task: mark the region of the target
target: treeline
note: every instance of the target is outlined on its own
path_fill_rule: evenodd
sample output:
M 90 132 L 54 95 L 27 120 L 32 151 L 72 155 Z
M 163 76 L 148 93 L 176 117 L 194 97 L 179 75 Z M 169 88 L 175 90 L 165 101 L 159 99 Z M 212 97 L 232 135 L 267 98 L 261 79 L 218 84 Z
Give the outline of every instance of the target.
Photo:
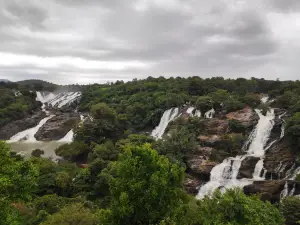
M 16 120 L 22 119 L 26 117 L 41 107 L 40 103 L 36 101 L 36 93 L 29 90 L 23 86 L 13 83 L 0 83 L 0 127 L 9 123 Z
M 0 174 L 0 206 L 0 224 L 25 225 L 56 225 L 60 224 L 69 225 L 123 225 L 142 224 L 173 225 L 244 224 L 252 225 L 256 224 L 271 225 L 295 224 L 300 219 L 298 213 L 300 202 L 300 198 L 287 198 L 278 207 L 267 202 L 263 202 L 256 196 L 248 197 L 240 190 L 229 190 L 223 194 L 216 192 L 211 198 L 207 197 L 202 200 L 197 200 L 192 196 L 187 195 L 182 188 L 182 183 L 184 176 L 184 170 L 180 165 L 171 162 L 152 148 L 149 143 L 143 144 L 143 138 L 133 137 L 133 140 L 124 140 L 117 146 L 113 146 L 110 142 L 100 146 L 89 156 L 94 158 L 93 163 L 86 168 L 80 168 L 70 161 L 62 161 L 57 164 L 47 159 L 36 157 L 25 160 L 11 153 L 9 149 L 5 144 L 0 142 L 1 165 Z M 112 149 L 119 149 L 120 154 L 116 155 Z

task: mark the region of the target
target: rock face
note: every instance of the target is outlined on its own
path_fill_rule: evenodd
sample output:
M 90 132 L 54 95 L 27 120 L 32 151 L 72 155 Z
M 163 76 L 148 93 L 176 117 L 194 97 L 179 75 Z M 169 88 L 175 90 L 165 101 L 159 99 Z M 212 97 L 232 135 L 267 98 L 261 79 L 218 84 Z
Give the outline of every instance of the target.
M 242 125 L 246 126 L 246 127 L 255 125 L 257 122 L 259 118 L 257 114 L 255 113 L 251 107 L 245 107 L 244 109 L 234 112 L 228 113 L 226 116 L 226 118 L 230 120 L 234 120 L 239 121 Z
M 185 181 L 184 182 L 184 188 L 186 192 L 192 195 L 196 195 L 198 192 L 198 188 L 201 184 L 202 182 L 199 180 L 195 178 L 191 177 L 187 177 Z
M 218 135 L 223 134 L 227 132 L 229 127 L 229 123 L 227 120 L 223 120 L 215 118 L 212 119 L 204 120 L 202 125 L 203 127 L 203 133 L 210 135 Z
M 280 195 L 284 189 L 284 187 L 287 181 L 288 187 L 288 193 L 290 193 L 294 188 L 294 195 L 298 195 L 300 192 L 300 183 L 295 181 L 274 180 L 267 180 L 265 181 L 257 181 L 250 185 L 244 187 L 244 192 L 249 195 L 254 194 L 260 194 L 261 199 L 265 201 L 278 202 L 280 201 Z
M 20 120 L 15 121 L 6 125 L 1 128 L 0 129 L 0 140 L 8 140 L 14 135 L 20 132 L 25 130 L 36 126 L 42 119 L 46 117 L 46 113 L 42 111 L 40 111 L 27 118 Z
M 80 119 L 79 115 L 76 113 L 64 113 L 55 116 L 49 120 L 48 120 L 46 124 L 43 125 L 36 134 L 35 137 L 38 141 L 46 141 L 59 140 L 65 136 L 74 126 Z
M 252 178 L 253 173 L 255 168 L 256 163 L 259 161 L 259 158 L 253 157 L 247 157 L 247 158 L 243 160 L 237 177 L 238 179 L 247 178 Z

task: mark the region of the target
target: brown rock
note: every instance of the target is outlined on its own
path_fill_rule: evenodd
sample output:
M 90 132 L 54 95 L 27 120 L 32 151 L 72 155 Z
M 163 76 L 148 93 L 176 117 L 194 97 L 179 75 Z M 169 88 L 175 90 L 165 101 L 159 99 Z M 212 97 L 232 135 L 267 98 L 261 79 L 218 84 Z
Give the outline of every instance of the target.
M 201 182 L 201 181 L 193 177 L 188 177 L 184 182 L 184 188 L 188 194 L 195 195 L 198 193 L 198 187 L 200 186 Z
M 187 162 L 187 165 L 191 173 L 204 180 L 209 180 L 211 169 L 212 171 L 213 167 L 217 165 L 217 163 L 206 160 L 205 160 L 203 156 L 200 156 L 189 159 Z
M 20 132 L 36 126 L 37 126 L 40 121 L 44 118 L 46 117 L 46 116 L 45 112 L 41 111 L 40 111 L 36 113 L 27 118 L 20 120 L 15 121 L 6 125 L 1 128 L 0 129 L 0 140 L 9 140 L 11 137 Z
M 80 119 L 79 115 L 76 113 L 64 113 L 53 117 L 53 118 L 47 121 L 47 123 L 42 126 L 36 134 L 35 137 L 38 141 L 46 141 L 59 140 L 65 136 L 74 126 Z
M 237 177 L 238 179 L 247 178 L 252 178 L 253 172 L 254 172 L 256 163 L 259 161 L 259 158 L 253 157 L 247 157 L 242 161 L 241 166 Z
M 252 116 L 254 112 L 253 111 L 251 107 L 245 107 L 244 109 L 234 112 L 228 113 L 226 116 L 227 119 L 236 120 L 244 123 L 248 123 Z

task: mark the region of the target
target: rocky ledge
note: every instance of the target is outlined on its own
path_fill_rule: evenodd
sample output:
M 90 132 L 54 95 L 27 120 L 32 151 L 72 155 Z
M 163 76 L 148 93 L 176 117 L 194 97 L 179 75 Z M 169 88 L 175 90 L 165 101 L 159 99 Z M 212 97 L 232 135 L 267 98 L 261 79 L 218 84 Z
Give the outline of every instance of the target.
M 259 194 L 260 198 L 265 201 L 275 202 L 279 202 L 281 197 L 281 194 L 285 188 L 286 183 L 287 185 L 287 195 L 289 195 L 292 191 L 294 195 L 299 195 L 300 193 L 300 183 L 295 181 L 274 180 L 267 180 L 265 181 L 256 181 L 252 184 L 244 187 L 244 192 L 249 195 L 255 194 Z
M 24 119 L 15 121 L 4 126 L 0 128 L 0 140 L 8 140 L 13 136 L 18 133 L 27 129 L 37 126 L 40 121 L 44 118 L 46 117 L 46 113 L 42 111 L 38 111 L 38 112 Z
M 46 124 L 43 125 L 35 135 L 35 138 L 39 141 L 52 141 L 59 140 L 65 136 L 75 125 L 80 119 L 80 115 L 79 117 L 78 113 L 75 113 L 71 112 L 73 113 L 65 113 L 59 114 L 48 120 Z

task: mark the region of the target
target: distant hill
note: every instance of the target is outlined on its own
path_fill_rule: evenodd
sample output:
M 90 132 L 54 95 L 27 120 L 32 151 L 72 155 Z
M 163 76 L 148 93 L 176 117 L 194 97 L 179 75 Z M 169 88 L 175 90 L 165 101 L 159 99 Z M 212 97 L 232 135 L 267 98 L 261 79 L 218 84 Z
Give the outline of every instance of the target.
M 57 91 L 77 91 L 81 90 L 82 86 L 78 85 L 60 85 L 45 81 L 41 80 L 31 79 L 29 80 L 20 81 L 16 82 L 16 83 L 29 89 L 32 89 L 38 91 L 48 91 L 52 92 Z
M 6 79 L 0 79 L 0 82 L 8 83 L 12 82 Z

